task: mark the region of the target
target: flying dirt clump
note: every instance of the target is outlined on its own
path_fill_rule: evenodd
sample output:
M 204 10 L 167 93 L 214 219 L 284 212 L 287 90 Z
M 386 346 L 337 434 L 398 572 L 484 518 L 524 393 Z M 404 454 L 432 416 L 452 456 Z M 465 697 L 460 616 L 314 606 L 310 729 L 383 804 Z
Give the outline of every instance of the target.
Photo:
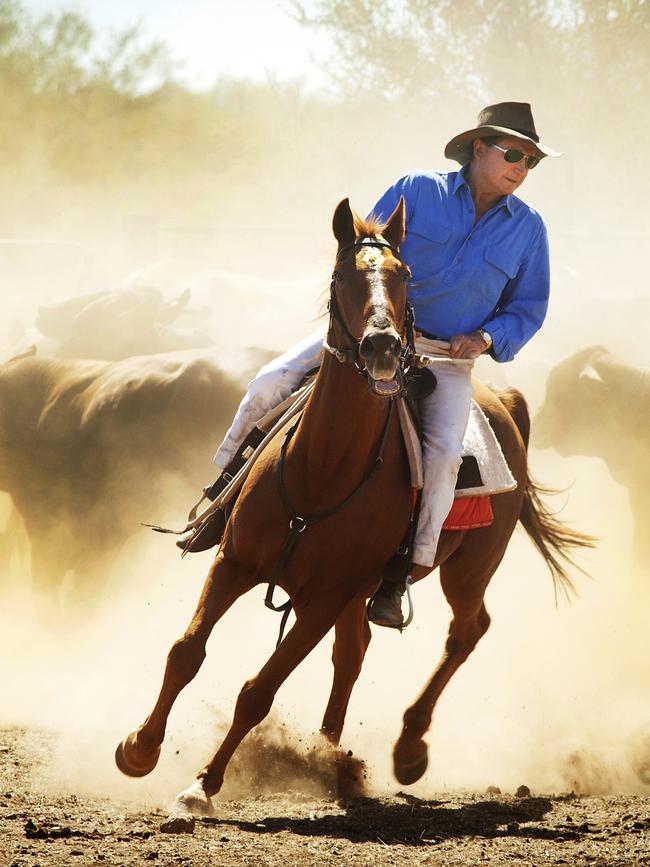
M 613 792 L 628 791 L 645 791 L 645 787 L 650 786 L 650 735 L 638 735 L 631 739 L 625 750 L 616 761 L 609 757 L 588 749 L 576 750 L 569 755 L 564 765 L 564 779 L 567 786 L 574 794 L 582 796 L 608 795 Z
M 314 797 L 332 797 L 353 798 L 367 795 L 367 770 L 364 762 L 347 752 L 324 742 L 321 735 L 295 737 L 295 731 L 291 736 L 286 725 L 275 716 L 254 729 L 244 741 L 230 763 L 222 791 L 223 800 L 233 800 L 258 795 L 292 792 Z M 227 725 L 223 723 L 217 728 L 222 738 L 227 731 Z

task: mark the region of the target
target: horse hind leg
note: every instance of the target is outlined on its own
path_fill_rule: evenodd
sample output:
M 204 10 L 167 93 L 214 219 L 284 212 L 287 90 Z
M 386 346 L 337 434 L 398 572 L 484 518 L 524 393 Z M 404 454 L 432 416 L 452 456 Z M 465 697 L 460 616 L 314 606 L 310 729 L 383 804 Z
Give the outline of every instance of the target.
M 245 683 L 238 697 L 231 726 L 215 756 L 207 766 L 199 772 L 197 779 L 189 788 L 177 796 L 172 807 L 172 815 L 183 817 L 195 812 L 205 813 L 210 811 L 210 798 L 221 789 L 225 770 L 232 755 L 248 732 L 265 718 L 270 710 L 277 690 L 298 665 L 320 641 L 335 623 L 346 601 L 329 599 L 311 605 L 309 611 L 296 611 L 297 620 L 282 642 L 270 657 L 257 676 Z
M 464 558 L 460 558 L 457 563 L 454 556 L 441 567 L 441 583 L 448 601 L 452 608 L 453 615 L 442 659 L 428 682 L 416 700 L 404 713 L 402 730 L 394 749 L 393 755 L 395 776 L 402 785 L 412 784 L 422 777 L 428 765 L 427 744 L 422 740 L 430 725 L 435 705 L 446 685 L 461 665 L 465 662 L 489 627 L 490 618 L 483 602 L 483 596 L 489 580 L 497 566 L 486 572 L 480 572 L 475 567 L 462 574 L 460 570 Z
M 206 654 L 205 647 L 214 625 L 240 596 L 249 589 L 249 585 L 240 580 L 240 572 L 236 564 L 219 554 L 209 573 L 194 615 L 184 635 L 174 643 L 168 655 L 162 687 L 153 710 L 141 726 L 125 738 L 116 748 L 115 759 L 118 769 L 129 776 L 140 777 L 150 773 L 157 764 L 169 714 L 179 693 L 196 675 L 202 664 Z

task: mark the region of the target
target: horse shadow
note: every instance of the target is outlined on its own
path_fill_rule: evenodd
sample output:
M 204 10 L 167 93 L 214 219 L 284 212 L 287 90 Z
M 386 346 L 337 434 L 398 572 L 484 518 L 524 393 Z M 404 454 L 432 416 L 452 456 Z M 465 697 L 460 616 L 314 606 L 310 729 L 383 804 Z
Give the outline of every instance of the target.
M 339 838 L 357 843 L 370 842 L 416 846 L 442 842 L 446 839 L 478 836 L 489 838 L 512 836 L 541 839 L 577 839 L 577 828 L 562 826 L 531 827 L 528 823 L 542 821 L 554 806 L 550 798 L 530 797 L 515 801 L 494 799 L 451 804 L 435 800 L 425 800 L 403 793 L 398 793 L 405 803 L 372 798 L 360 798 L 341 803 L 346 813 L 324 815 L 311 813 L 309 817 L 302 818 L 275 816 L 253 822 L 234 819 L 203 819 L 205 823 L 236 828 L 256 834 L 277 833 L 285 831 L 301 836 Z

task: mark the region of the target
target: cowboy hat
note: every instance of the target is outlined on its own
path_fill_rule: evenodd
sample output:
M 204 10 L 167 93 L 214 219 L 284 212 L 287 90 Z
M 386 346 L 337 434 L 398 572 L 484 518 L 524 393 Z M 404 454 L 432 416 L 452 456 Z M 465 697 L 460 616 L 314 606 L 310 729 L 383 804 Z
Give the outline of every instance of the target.
M 534 146 L 537 156 L 541 159 L 545 156 L 558 157 L 562 154 L 539 142 L 530 106 L 528 103 L 504 102 L 485 107 L 478 115 L 476 127 L 459 134 L 450 140 L 444 150 L 445 157 L 455 160 L 463 165 L 471 161 L 473 154 L 472 144 L 474 139 L 488 137 L 493 135 L 514 136 L 529 142 Z

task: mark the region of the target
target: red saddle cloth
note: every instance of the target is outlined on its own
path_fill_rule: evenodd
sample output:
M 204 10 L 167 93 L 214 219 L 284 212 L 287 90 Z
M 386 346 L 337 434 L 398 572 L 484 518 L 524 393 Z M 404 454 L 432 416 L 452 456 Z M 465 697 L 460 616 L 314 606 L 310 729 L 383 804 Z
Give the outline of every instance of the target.
M 443 530 L 465 530 L 481 528 L 490 526 L 494 519 L 490 496 L 479 496 L 475 497 L 456 497 L 449 513 L 443 524 Z

